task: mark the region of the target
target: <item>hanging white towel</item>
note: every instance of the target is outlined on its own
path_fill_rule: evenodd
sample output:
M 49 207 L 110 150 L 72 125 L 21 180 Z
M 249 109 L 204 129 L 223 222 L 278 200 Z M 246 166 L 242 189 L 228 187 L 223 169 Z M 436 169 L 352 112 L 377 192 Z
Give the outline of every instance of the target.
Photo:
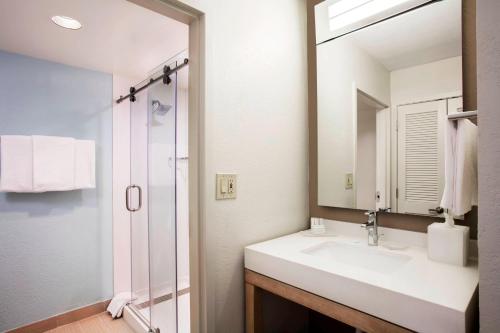
M 457 129 L 455 121 L 448 121 L 446 126 L 445 135 L 445 183 L 444 188 L 443 195 L 440 206 L 445 209 L 449 209 L 450 215 L 453 208 L 454 197 L 455 193 L 455 182 L 456 146 L 456 141 L 457 137 L 456 135 Z
M 449 120 L 446 131 L 445 152 L 445 185 L 441 203 L 441 207 L 448 209 L 449 213 L 454 216 L 459 216 L 463 215 L 472 209 L 472 206 L 477 205 L 477 193 L 478 189 L 477 180 L 477 126 L 468 120 L 465 119 L 454 122 Z
M 118 318 L 122 316 L 122 313 L 125 306 L 131 302 L 132 296 L 130 292 L 123 292 L 114 296 L 112 300 L 107 308 L 107 311 L 111 314 L 112 318 Z
M 454 212 L 455 216 L 463 215 L 471 210 L 473 205 L 477 205 L 478 189 L 477 154 L 477 139 L 478 135 L 477 126 L 469 120 L 458 121 L 457 131 L 456 162 L 456 176 Z
M 90 140 L 75 140 L 75 176 L 74 185 L 75 189 L 95 188 L 95 142 Z
M 74 189 L 75 173 L 75 141 L 73 138 L 44 136 L 33 136 L 33 188 L 35 192 L 56 191 L 65 191 Z
M 6 192 L 33 192 L 33 171 L 32 148 L 32 136 L 26 136 L 6 135 L 0 137 L 0 190 Z

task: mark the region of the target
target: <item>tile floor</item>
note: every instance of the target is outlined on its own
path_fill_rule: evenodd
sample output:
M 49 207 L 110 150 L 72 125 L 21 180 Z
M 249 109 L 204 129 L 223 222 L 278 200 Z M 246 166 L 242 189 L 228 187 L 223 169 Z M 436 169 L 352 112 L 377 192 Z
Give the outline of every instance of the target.
M 135 333 L 122 318 L 113 320 L 108 313 L 102 313 L 67 325 L 65 325 L 45 332 L 48 333 Z M 181 295 L 178 299 L 178 314 L 179 322 L 178 333 L 189 333 L 190 329 L 189 298 L 189 293 Z M 157 312 L 166 314 L 158 317 L 155 323 L 163 332 L 171 326 L 171 319 L 168 315 L 173 309 L 169 301 L 157 303 L 156 308 Z M 149 316 L 149 308 L 144 308 L 144 315 Z

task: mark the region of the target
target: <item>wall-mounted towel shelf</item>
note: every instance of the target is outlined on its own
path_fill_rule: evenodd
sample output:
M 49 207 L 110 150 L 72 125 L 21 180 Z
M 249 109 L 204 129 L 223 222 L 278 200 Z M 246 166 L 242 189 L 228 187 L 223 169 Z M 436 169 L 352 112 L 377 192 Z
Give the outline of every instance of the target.
M 460 112 L 452 114 L 449 114 L 448 117 L 449 120 L 468 119 L 476 119 L 477 117 L 477 111 L 467 111 L 463 112 Z
M 68 137 L 45 136 L 39 135 L 28 136 L 16 135 L 1 135 L 0 140 L 0 164 L 2 169 L 0 176 L 0 192 L 35 193 L 58 191 L 66 191 L 95 188 L 95 142 L 91 140 L 79 140 Z

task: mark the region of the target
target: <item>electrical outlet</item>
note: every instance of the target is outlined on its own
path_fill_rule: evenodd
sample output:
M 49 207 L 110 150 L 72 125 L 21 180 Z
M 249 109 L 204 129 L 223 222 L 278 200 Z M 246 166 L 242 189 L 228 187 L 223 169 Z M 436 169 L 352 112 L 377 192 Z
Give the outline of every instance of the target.
M 236 199 L 236 174 L 216 174 L 216 200 Z

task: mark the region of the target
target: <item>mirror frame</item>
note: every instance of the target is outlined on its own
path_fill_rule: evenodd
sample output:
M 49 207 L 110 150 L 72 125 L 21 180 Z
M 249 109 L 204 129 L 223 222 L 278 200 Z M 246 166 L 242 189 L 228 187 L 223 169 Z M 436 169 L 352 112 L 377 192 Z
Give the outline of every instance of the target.
M 318 157 L 317 118 L 317 101 L 316 48 L 315 15 L 315 6 L 324 0 L 307 0 L 307 35 L 308 99 L 309 143 L 309 198 L 310 216 L 355 223 L 366 223 L 365 211 L 356 209 L 320 206 L 318 204 Z M 477 109 L 476 50 L 476 0 L 462 0 L 462 37 L 463 105 L 465 110 Z M 428 216 L 424 216 L 396 213 L 380 213 L 378 222 L 380 226 L 418 232 L 427 232 L 427 226 L 437 220 L 443 221 L 445 219 Z M 477 239 L 477 206 L 472 211 L 466 214 L 463 221 L 457 220 L 456 223 L 469 226 L 471 238 Z

